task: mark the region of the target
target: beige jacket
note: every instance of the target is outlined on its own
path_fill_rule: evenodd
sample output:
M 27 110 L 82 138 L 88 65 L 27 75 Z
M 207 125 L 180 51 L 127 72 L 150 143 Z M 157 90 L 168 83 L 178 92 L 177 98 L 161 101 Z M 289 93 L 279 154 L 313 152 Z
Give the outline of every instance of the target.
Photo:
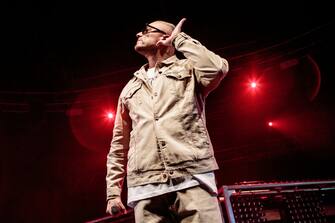
M 107 157 L 107 200 L 115 197 L 120 196 L 124 177 L 127 171 L 127 183 L 128 187 L 152 183 L 164 183 L 170 178 L 210 171 L 218 169 L 209 135 L 206 127 L 205 112 L 205 99 L 209 92 L 216 88 L 228 71 L 228 62 L 207 49 L 196 40 L 182 32 L 175 38 L 174 43 L 176 50 L 182 53 L 186 59 L 179 59 L 173 56 L 163 61 L 156 67 L 159 73 L 152 86 L 146 81 L 146 74 L 145 65 L 134 73 L 134 77 L 129 81 L 122 91 L 119 98 L 110 150 Z

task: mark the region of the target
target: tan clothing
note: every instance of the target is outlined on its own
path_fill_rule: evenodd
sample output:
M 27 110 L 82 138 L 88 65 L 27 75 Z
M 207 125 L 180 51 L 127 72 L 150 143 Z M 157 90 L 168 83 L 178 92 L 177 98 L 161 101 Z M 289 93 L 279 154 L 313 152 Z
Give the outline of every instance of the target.
M 107 157 L 107 200 L 120 195 L 127 165 L 127 183 L 129 187 L 151 183 L 166 183 L 169 178 L 173 178 L 216 170 L 218 167 L 206 126 L 205 113 L 205 99 L 210 91 L 216 88 L 228 71 L 228 64 L 226 60 L 208 50 L 197 41 L 184 33 L 179 33 L 174 42 L 176 50 L 182 53 L 187 59 L 179 59 L 173 56 L 157 64 L 158 75 L 152 86 L 145 79 L 146 65 L 137 71 L 121 92 L 119 99 L 110 151 Z
M 221 205 L 216 196 L 211 195 L 205 190 L 199 186 L 197 186 L 190 188 L 170 193 L 149 199 L 141 200 L 135 207 L 135 223 L 158 223 L 162 222 L 177 223 L 222 223 L 224 222 Z

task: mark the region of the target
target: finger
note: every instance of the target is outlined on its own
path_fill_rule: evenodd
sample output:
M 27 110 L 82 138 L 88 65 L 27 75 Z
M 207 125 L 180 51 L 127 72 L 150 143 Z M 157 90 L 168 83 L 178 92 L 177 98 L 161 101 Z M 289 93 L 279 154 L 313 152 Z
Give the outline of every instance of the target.
M 112 211 L 112 207 L 115 206 L 115 202 L 113 200 L 109 200 L 107 205 L 106 212 L 106 213 L 110 213 L 108 214 L 113 215 Z
M 120 203 L 119 206 L 123 211 L 126 211 L 126 209 L 124 205 L 122 204 L 124 203 Z
M 186 18 L 184 18 L 180 20 L 176 27 L 178 27 L 178 29 L 181 29 L 182 26 L 186 20 Z
M 186 18 L 182 18 L 180 22 L 182 25 L 186 20 Z
M 106 212 L 107 213 L 111 215 L 113 215 L 111 209 L 111 207 L 107 207 Z
M 183 18 L 183 20 L 182 18 L 176 26 L 171 35 L 171 37 L 175 37 L 179 32 L 180 34 L 183 23 L 186 21 L 186 18 Z

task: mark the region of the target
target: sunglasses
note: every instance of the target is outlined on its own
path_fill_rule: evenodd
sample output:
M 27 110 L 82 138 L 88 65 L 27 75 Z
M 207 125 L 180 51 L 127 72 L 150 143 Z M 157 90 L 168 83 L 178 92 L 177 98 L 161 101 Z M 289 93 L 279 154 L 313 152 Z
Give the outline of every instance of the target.
M 167 34 L 166 32 L 155 27 L 147 23 L 146 22 L 145 26 L 141 31 L 143 35 L 150 33 L 155 33 L 153 32 L 161 33 L 166 35 Z

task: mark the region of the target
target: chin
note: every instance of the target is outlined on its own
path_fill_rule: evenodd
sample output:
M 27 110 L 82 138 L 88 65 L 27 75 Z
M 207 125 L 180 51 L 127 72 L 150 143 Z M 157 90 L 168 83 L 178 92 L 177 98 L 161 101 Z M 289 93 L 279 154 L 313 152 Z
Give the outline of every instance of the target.
M 143 47 L 143 46 L 136 44 L 134 47 L 135 51 L 139 52 L 142 51 Z

